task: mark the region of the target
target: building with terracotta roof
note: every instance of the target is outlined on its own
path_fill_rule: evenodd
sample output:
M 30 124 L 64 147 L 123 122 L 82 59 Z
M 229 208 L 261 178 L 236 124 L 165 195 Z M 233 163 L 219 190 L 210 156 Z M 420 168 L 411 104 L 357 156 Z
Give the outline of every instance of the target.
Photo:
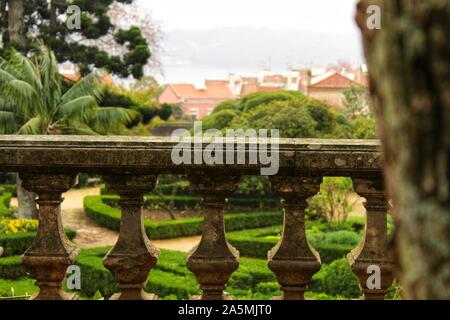
M 207 80 L 205 83 L 205 88 L 197 88 L 191 84 L 168 84 L 159 97 L 159 103 L 177 104 L 183 106 L 184 115 L 196 119 L 200 119 L 210 114 L 214 109 L 218 105 L 223 101 L 235 98 L 230 89 L 226 80 Z
M 354 80 L 336 71 L 329 71 L 324 74 L 310 79 L 307 88 L 307 95 L 312 98 L 322 101 L 333 107 L 337 109 L 342 109 L 344 97 L 343 92 L 346 88 L 365 86 L 365 83 Z
M 241 97 L 254 93 L 259 92 L 273 92 L 287 90 L 298 90 L 299 85 L 300 81 L 300 75 L 298 71 L 293 70 L 289 70 L 281 74 L 275 73 L 269 70 L 263 70 L 258 76 L 253 78 L 245 77 L 240 78 L 239 86 L 240 90 L 235 94 Z

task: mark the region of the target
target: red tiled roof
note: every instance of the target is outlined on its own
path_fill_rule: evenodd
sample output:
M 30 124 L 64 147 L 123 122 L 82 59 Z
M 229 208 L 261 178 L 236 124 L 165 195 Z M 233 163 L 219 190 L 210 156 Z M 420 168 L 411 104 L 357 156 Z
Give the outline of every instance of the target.
M 337 72 L 333 71 L 315 79 L 313 79 L 312 83 L 307 87 L 312 88 L 345 88 L 353 86 L 361 86 L 362 84 L 352 80 Z
M 226 83 L 208 82 L 207 81 L 205 89 L 197 89 L 194 85 L 190 84 L 173 84 L 169 85 L 175 93 L 179 98 L 192 99 L 232 99 L 233 95 L 231 91 Z
M 288 79 L 282 75 L 272 75 L 270 76 L 265 76 L 263 80 L 264 83 L 286 83 Z

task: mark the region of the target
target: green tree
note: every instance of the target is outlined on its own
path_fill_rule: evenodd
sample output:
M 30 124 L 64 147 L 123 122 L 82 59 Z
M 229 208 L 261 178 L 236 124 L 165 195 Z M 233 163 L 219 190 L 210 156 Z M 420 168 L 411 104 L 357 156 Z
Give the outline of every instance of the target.
M 344 109 L 344 113 L 349 117 L 353 119 L 355 117 L 368 114 L 370 112 L 369 108 L 367 90 L 363 86 L 357 87 L 353 86 L 344 90 L 343 89 L 344 100 L 343 98 Z
M 57 61 L 52 51 L 41 45 L 38 50 L 34 52 L 32 57 L 28 58 L 16 51 L 12 52 L 8 61 L 0 58 L 0 134 L 14 133 L 25 134 L 57 135 L 62 134 L 105 134 L 119 126 L 130 122 L 136 115 L 131 111 L 121 108 L 107 107 L 101 108 L 96 104 L 101 95 L 101 90 L 98 84 L 98 76 L 93 73 L 88 75 L 64 92 L 61 77 L 58 72 Z M 24 210 L 31 210 L 32 205 L 26 206 L 27 193 L 21 187 L 21 182 L 18 180 L 19 215 L 23 217 L 31 213 Z M 33 209 L 33 215 L 37 212 Z
M 264 104 L 254 108 L 250 111 L 243 113 L 232 120 L 229 125 L 230 128 L 241 129 L 253 129 L 257 130 L 262 129 L 276 129 L 280 130 L 280 137 L 287 138 L 304 138 L 315 137 L 317 134 L 316 130 L 317 123 L 308 111 L 307 107 L 300 103 L 284 101 L 274 101 L 267 104 Z
M 70 61 L 79 66 L 81 73 L 86 76 L 93 68 L 105 68 L 111 73 L 124 77 L 132 76 L 138 79 L 142 77 L 144 68 L 151 56 L 149 46 L 139 27 L 133 26 L 126 30 L 122 30 L 112 23 L 108 11 L 114 3 L 131 4 L 133 0 L 43 0 L 1 0 L 0 5 L 0 32 L 2 36 L 4 47 L 0 52 L 3 56 L 7 54 L 9 48 L 13 47 L 25 53 L 31 52 L 38 39 L 43 41 L 53 50 L 59 62 Z M 73 4 L 80 8 L 81 29 L 71 29 L 66 26 L 67 8 Z

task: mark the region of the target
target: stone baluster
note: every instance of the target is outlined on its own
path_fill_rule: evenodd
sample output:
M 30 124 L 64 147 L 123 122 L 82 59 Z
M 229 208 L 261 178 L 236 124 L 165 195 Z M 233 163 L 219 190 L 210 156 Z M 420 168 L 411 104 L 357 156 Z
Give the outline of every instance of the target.
M 205 300 L 224 300 L 229 298 L 224 292 L 227 283 L 231 275 L 239 267 L 239 252 L 233 247 L 229 243 L 226 238 L 224 222 L 224 209 L 226 202 L 226 198 L 230 196 L 236 189 L 239 181 L 239 177 L 231 176 L 192 175 L 189 177 L 191 188 L 194 192 L 202 197 L 201 209 L 204 217 L 203 230 L 202 237 L 200 243 L 190 252 L 187 263 L 187 267 L 196 277 L 202 291 L 202 296 L 194 298 Z
M 364 205 L 366 209 L 366 225 L 364 238 L 358 247 L 353 250 L 347 257 L 352 269 L 359 281 L 362 292 L 361 299 L 374 300 L 383 300 L 393 281 L 393 262 L 387 246 L 388 241 L 387 236 L 387 213 L 389 206 L 387 198 L 386 200 L 382 177 L 370 179 L 353 179 L 353 183 L 356 193 L 367 200 Z
M 157 176 L 151 175 L 113 175 L 105 177 L 106 187 L 110 190 L 119 194 L 120 196 L 119 204 L 122 214 L 119 237 L 116 244 L 112 250 L 108 253 L 103 262 L 104 266 L 111 271 L 116 281 L 121 292 L 112 296 L 110 300 L 154 300 L 158 297 L 153 294 L 149 294 L 144 291 L 150 270 L 154 267 L 159 257 L 159 250 L 151 244 L 145 232 L 143 221 L 143 213 L 144 195 L 153 189 L 157 180 Z
M 73 264 L 80 251 L 76 247 L 65 235 L 61 220 L 61 204 L 63 200 L 62 193 L 70 189 L 74 184 L 76 175 L 64 174 L 28 174 L 20 174 L 25 189 L 38 195 L 37 203 L 39 206 L 39 225 L 37 234 L 30 248 L 26 251 L 22 257 L 22 263 L 29 272 L 39 288 L 39 292 L 31 297 L 31 299 L 42 300 L 69 300 L 76 299 L 75 295 L 64 292 L 62 288 L 66 273 L 68 267 Z
M 279 242 L 268 254 L 268 266 L 275 274 L 283 292 L 281 299 L 288 300 L 303 300 L 305 291 L 307 291 L 311 278 L 316 272 L 320 270 L 321 264 L 319 255 L 310 245 L 307 240 L 305 226 L 305 210 L 307 207 L 307 199 L 315 195 L 319 191 L 322 178 L 287 177 L 278 176 L 271 177 L 271 182 L 274 189 L 283 199 L 284 217 L 283 231 L 282 236 Z

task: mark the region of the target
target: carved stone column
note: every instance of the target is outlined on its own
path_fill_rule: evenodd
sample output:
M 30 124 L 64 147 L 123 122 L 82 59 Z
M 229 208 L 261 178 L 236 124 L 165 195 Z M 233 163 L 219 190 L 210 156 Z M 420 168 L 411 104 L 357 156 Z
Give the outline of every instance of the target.
M 274 189 L 283 199 L 284 217 L 283 233 L 279 242 L 268 254 L 268 266 L 275 274 L 283 292 L 281 299 L 288 300 L 304 300 L 304 292 L 308 290 L 309 283 L 313 275 L 320 270 L 321 264 L 319 255 L 310 245 L 307 240 L 305 228 L 305 210 L 307 207 L 307 199 L 314 195 L 319 191 L 322 178 L 312 178 L 290 177 L 275 176 L 270 178 Z
M 110 300 L 154 300 L 158 297 L 153 294 L 149 294 L 144 291 L 147 281 L 149 272 L 155 265 L 159 256 L 159 250 L 151 244 L 145 232 L 143 221 L 143 214 L 144 194 L 151 191 L 154 187 L 158 176 L 148 175 L 113 175 L 105 177 L 106 187 L 110 190 L 120 194 L 120 199 L 119 204 L 121 208 L 122 215 L 119 238 L 113 249 L 108 253 L 103 262 L 104 266 L 111 271 L 115 279 L 118 283 L 121 293 L 112 296 Z
M 227 283 L 231 275 L 239 267 L 239 252 L 229 244 L 226 238 L 224 222 L 224 209 L 227 197 L 231 195 L 237 187 L 240 177 L 228 176 L 193 175 L 189 177 L 192 191 L 201 196 L 202 200 L 201 208 L 204 218 L 203 231 L 200 243 L 193 249 L 189 255 L 187 263 L 187 267 L 196 277 L 202 291 L 201 300 L 223 300 L 228 298 L 224 292 Z
M 361 299 L 374 300 L 383 300 L 393 281 L 393 262 L 387 246 L 388 241 L 387 236 L 387 213 L 389 205 L 385 195 L 382 177 L 371 179 L 353 179 L 354 188 L 357 194 L 366 199 L 365 205 L 366 211 L 366 225 L 364 238 L 358 247 L 353 250 L 347 257 L 351 266 L 353 271 L 359 280 L 362 295 Z M 368 284 L 369 277 L 373 275 L 377 268 L 380 270 L 380 284 L 379 288 L 372 288 L 377 283 L 372 281 Z
M 76 247 L 65 235 L 61 220 L 61 204 L 63 200 L 61 194 L 71 188 L 74 184 L 76 175 L 56 174 L 20 174 L 25 189 L 38 195 L 39 215 L 39 225 L 36 237 L 31 246 L 22 257 L 22 263 L 36 281 L 40 289 L 38 293 L 31 297 L 31 299 L 42 300 L 66 300 L 75 299 L 76 296 L 64 292 L 62 288 L 66 273 L 68 267 L 73 264 L 78 255 L 79 251 Z

